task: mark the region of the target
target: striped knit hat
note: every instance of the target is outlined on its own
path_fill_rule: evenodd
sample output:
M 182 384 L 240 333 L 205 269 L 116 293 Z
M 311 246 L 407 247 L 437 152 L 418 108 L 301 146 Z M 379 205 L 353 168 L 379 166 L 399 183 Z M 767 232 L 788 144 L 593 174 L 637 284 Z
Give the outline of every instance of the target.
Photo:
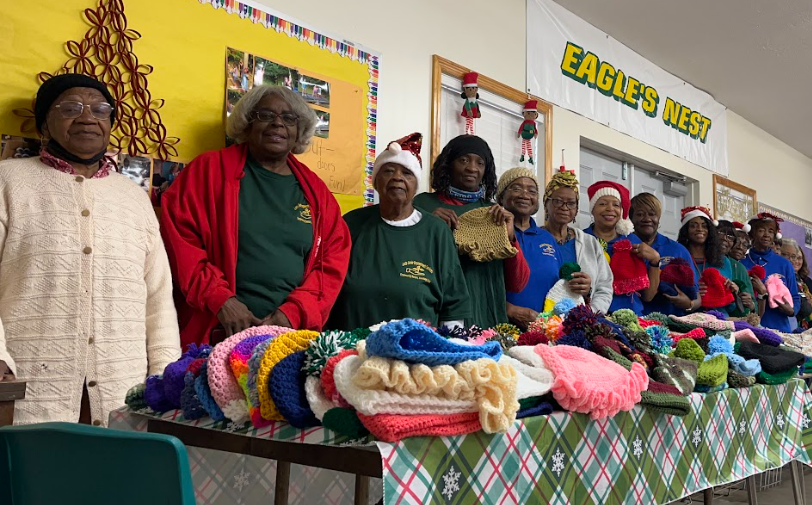
M 245 407 L 246 415 L 250 416 L 250 403 L 249 398 L 250 394 L 250 390 L 248 386 L 249 370 L 249 361 L 253 354 L 254 349 L 260 344 L 266 341 L 271 340 L 277 335 L 273 332 L 275 334 L 257 335 L 247 338 L 239 343 L 232 351 L 229 357 L 229 362 L 234 376 L 242 390 L 245 396 Z M 277 327 L 279 333 L 290 331 L 290 328 L 285 328 Z

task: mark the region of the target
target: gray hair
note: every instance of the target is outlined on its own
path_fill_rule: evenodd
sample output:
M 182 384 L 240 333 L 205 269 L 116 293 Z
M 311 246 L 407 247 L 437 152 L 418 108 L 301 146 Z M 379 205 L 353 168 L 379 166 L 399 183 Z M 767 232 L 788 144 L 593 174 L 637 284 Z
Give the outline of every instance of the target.
M 792 245 L 799 253 L 803 254 L 803 249 L 802 251 L 801 247 L 796 240 L 792 238 L 785 237 L 783 238 L 782 239 L 782 245 Z
M 253 88 L 240 98 L 227 120 L 226 129 L 226 134 L 238 143 L 244 143 L 247 139 L 246 134 L 251 122 L 251 115 L 258 103 L 267 96 L 275 96 L 285 101 L 289 106 L 294 114 L 298 117 L 297 140 L 292 150 L 293 154 L 301 154 L 305 152 L 310 144 L 318 122 L 318 117 L 301 96 L 288 88 L 283 86 L 260 85 Z

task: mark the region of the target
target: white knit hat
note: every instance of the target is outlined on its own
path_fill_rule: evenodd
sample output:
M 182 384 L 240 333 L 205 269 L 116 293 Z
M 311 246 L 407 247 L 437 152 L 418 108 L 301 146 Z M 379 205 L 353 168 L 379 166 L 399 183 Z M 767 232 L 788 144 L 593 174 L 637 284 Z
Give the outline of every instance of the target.
M 575 305 L 581 305 L 585 303 L 583 296 L 572 292 L 569 288 L 568 281 L 560 278 L 549 291 L 545 299 L 543 311 L 546 312 L 553 309 L 554 306 L 560 301 L 568 298 L 573 300 Z
M 420 155 L 420 151 L 422 147 L 422 135 L 419 133 L 413 133 L 396 141 L 390 142 L 386 149 L 376 158 L 371 175 L 371 179 L 373 186 L 378 172 L 382 166 L 388 163 L 393 163 L 398 164 L 411 171 L 416 177 L 419 182 L 422 175 L 422 161 Z

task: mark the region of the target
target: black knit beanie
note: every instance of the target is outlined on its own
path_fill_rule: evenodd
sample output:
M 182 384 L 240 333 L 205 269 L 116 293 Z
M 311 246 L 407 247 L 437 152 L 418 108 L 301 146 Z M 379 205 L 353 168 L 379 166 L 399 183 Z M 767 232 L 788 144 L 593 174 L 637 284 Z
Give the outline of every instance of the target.
M 47 113 L 54 101 L 65 91 L 72 88 L 92 88 L 97 90 L 102 93 L 106 100 L 113 108 L 110 120 L 111 122 L 111 128 L 115 123 L 116 115 L 115 104 L 115 100 L 108 90 L 105 84 L 91 77 L 81 74 L 61 74 L 53 77 L 44 82 L 40 87 L 37 93 L 34 109 L 35 120 L 37 131 L 42 132 L 42 125 L 46 119 Z

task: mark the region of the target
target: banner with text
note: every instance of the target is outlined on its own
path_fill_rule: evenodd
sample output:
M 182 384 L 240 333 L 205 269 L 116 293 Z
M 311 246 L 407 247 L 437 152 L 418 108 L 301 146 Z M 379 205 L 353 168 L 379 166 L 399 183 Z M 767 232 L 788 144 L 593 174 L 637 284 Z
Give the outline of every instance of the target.
M 573 111 L 714 172 L 728 176 L 726 108 L 706 93 L 664 70 L 582 19 L 550 0 L 527 0 L 527 76 L 529 92 L 557 105 Z

